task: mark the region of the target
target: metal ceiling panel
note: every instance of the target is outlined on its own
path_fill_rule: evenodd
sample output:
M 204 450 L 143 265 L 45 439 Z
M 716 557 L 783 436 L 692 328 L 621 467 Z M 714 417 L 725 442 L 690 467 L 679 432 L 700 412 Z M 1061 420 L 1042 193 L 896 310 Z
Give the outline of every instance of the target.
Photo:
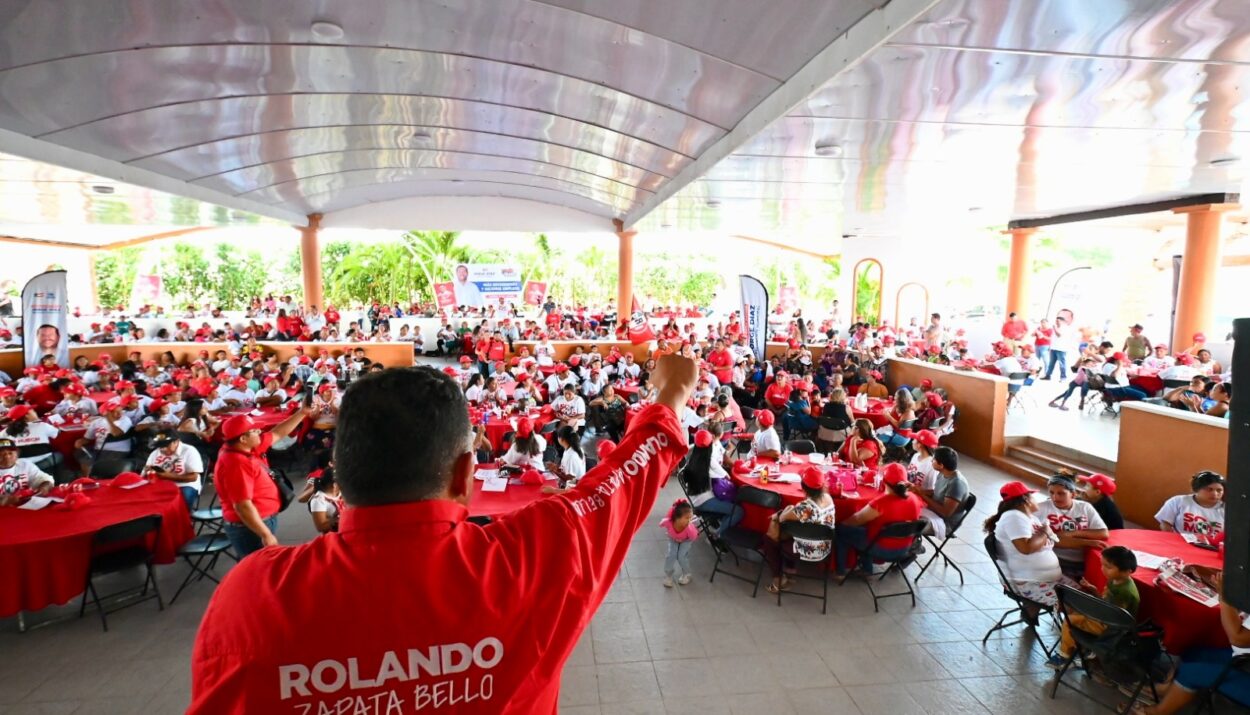
M 539 165 L 553 165 L 652 191 L 664 181 L 664 177 L 596 154 L 532 140 L 488 134 L 437 129 L 425 130 L 426 137 L 417 137 L 414 128 L 387 126 L 356 126 L 307 129 L 262 134 L 200 146 L 196 150 L 140 161 L 137 165 L 180 176 L 198 183 L 239 193 L 265 185 L 265 172 L 282 171 L 281 164 L 304 157 L 332 155 L 337 152 L 373 151 L 381 155 L 387 152 L 419 149 L 427 152 L 502 157 L 532 161 Z M 172 162 L 176 157 L 184 161 L 176 169 Z
M 478 102 L 416 96 L 356 94 L 305 94 L 299 95 L 242 97 L 170 105 L 98 121 L 55 134 L 57 142 L 187 179 L 245 166 L 228 162 L 237 155 L 254 157 L 247 163 L 284 158 L 281 154 L 250 155 L 300 136 L 299 154 L 330 150 L 343 145 L 332 142 L 310 146 L 309 137 L 328 136 L 351 142 L 354 125 L 363 125 L 365 132 L 379 131 L 374 127 L 412 128 L 409 134 L 441 127 L 519 137 L 587 151 L 667 176 L 689 163 L 689 158 L 670 148 L 683 142 L 684 125 L 656 139 L 666 143 L 658 144 L 590 124 L 542 112 Z M 703 135 L 687 135 L 685 140 L 697 145 L 712 141 L 720 132 L 708 126 Z M 325 134 L 281 135 L 288 129 L 322 128 Z
M 363 169 L 422 168 L 509 172 L 521 176 L 531 175 L 546 177 L 580 185 L 633 202 L 638 199 L 639 189 L 626 183 L 605 179 L 590 173 L 571 169 L 557 164 L 483 154 L 458 153 L 441 150 L 362 149 L 324 153 L 242 169 L 195 182 L 201 185 L 235 194 L 244 194 L 280 184 L 307 178 Z
M 335 212 L 369 204 L 414 198 L 436 197 L 480 198 L 485 197 L 501 197 L 533 201 L 549 205 L 570 208 L 607 221 L 613 216 L 612 211 L 603 204 L 562 190 L 527 184 L 474 180 L 444 180 L 416 180 L 412 181 L 387 179 L 378 183 L 364 183 L 334 191 L 331 198 L 316 197 L 322 213 L 332 216 Z
M 324 213 L 331 210 L 335 196 L 345 189 L 361 185 L 408 181 L 423 178 L 448 181 L 487 180 L 493 183 L 538 186 L 585 198 L 603 205 L 599 212 L 609 216 L 631 202 L 627 199 L 580 184 L 548 177 L 499 171 L 475 171 L 460 173 L 445 170 L 414 167 L 386 168 L 347 170 L 280 183 L 245 194 L 247 198 L 264 203 L 293 205 L 307 213 Z

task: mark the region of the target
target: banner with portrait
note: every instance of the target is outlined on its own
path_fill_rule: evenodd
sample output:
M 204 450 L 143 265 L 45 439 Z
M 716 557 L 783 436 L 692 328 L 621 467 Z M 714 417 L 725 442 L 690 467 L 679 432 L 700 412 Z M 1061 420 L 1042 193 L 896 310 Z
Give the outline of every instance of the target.
M 547 293 L 547 286 L 546 282 L 532 281 L 525 282 L 524 297 L 524 301 L 527 305 L 538 306 L 542 305 Z
M 28 282 L 22 292 L 23 344 L 26 367 L 37 366 L 45 355 L 52 355 L 59 366 L 70 367 L 67 325 L 66 271 L 59 270 L 46 272 L 36 276 Z
M 741 275 L 740 280 L 743 324 L 752 352 L 759 361 L 764 361 L 767 336 L 768 297 L 767 289 L 758 279 L 748 275 Z
M 457 305 L 455 292 L 452 282 L 435 283 L 433 287 L 437 306 L 439 309 L 448 308 L 453 308 Z
M 454 293 L 455 306 L 483 307 L 488 304 L 497 305 L 501 303 L 518 302 L 522 294 L 521 272 L 516 266 L 503 264 L 458 264 L 453 268 L 451 285 Z

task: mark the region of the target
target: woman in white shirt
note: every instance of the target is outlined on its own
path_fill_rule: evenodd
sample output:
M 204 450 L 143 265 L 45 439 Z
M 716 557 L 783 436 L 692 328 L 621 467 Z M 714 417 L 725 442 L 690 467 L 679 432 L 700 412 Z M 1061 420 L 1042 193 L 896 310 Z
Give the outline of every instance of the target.
M 485 392 L 483 385 L 485 380 L 480 373 L 475 373 L 470 376 L 465 392 L 466 401 L 472 404 L 477 404 L 482 402 Z
M 501 460 L 506 465 L 524 469 L 531 468 L 539 470 L 544 469 L 543 456 L 546 446 L 545 439 L 534 431 L 530 418 L 523 418 L 518 421 L 513 442 Z
M 314 492 L 309 500 L 308 505 L 315 527 L 319 533 L 338 532 L 339 523 L 343 508 L 343 502 L 339 488 L 335 480 L 333 467 L 325 467 L 313 482 Z
M 1225 521 L 1225 506 L 1224 501 L 1225 481 L 1221 474 L 1211 471 L 1201 471 L 1191 478 L 1191 494 L 1174 496 L 1166 501 L 1155 517 L 1161 530 L 1211 538 L 1223 533 Z
M 1033 501 L 1034 491 L 1020 482 L 1009 482 L 1000 489 L 1001 500 L 996 514 L 987 519 L 984 526 L 986 532 L 994 535 L 997 548 L 997 560 L 1013 591 L 1023 597 L 1052 607 L 1058 603 L 1054 588 L 1061 583 L 1077 588 L 1078 583 L 1063 575 L 1058 557 L 1053 548 L 1058 539 L 1048 524 L 1035 517 L 1039 506 Z
M 535 357 L 539 366 L 550 366 L 554 364 L 554 358 L 555 350 L 549 339 L 544 338 L 535 348 Z
M 574 485 L 586 472 L 586 462 L 577 431 L 567 426 L 559 429 L 556 435 L 557 442 L 563 451 L 559 465 L 553 462 L 546 463 L 547 469 L 559 479 L 560 487 L 564 488 Z
M 752 439 L 751 453 L 755 456 L 775 459 L 780 456 L 781 448 L 780 439 L 774 428 L 775 417 L 771 411 L 766 409 L 756 410 L 756 420 L 760 428 L 754 435 Z
M 21 457 L 43 470 L 54 473 L 62 464 L 61 455 L 51 447 L 50 441 L 60 433 L 58 428 L 39 420 L 39 415 L 28 405 L 20 404 L 10 408 L 6 417 L 12 421 L 4 430 L 3 435 L 10 438 L 19 449 Z

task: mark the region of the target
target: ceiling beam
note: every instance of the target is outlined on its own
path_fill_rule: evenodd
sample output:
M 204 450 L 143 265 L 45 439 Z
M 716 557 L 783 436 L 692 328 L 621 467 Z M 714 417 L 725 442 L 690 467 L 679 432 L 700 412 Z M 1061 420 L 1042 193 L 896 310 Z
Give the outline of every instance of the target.
M 1008 230 L 1040 227 L 1159 212 L 1209 205 L 1239 204 L 1239 193 L 1211 193 L 1143 203 L 1117 206 L 1098 209 L 1080 211 L 1038 218 L 1011 220 L 1007 226 Z
M 840 254 L 824 254 L 817 252 L 795 247 L 781 242 L 744 235 L 738 234 L 732 234 L 730 238 L 738 239 L 804 255 L 822 260 L 835 257 Z
M 87 250 L 96 250 L 96 246 L 89 245 L 57 240 L 49 240 L 15 236 L 9 235 L 0 235 L 0 243 L 6 243 L 24 245 L 31 245 L 47 247 L 54 247 Z
M 0 151 L 31 159 L 100 176 L 120 182 L 273 218 L 296 225 L 304 225 L 307 219 L 304 215 L 252 200 L 241 198 L 169 177 L 164 175 L 78 150 L 65 147 L 8 130 L 0 129 Z
M 810 96 L 815 91 L 834 78 L 858 65 L 868 55 L 937 4 L 941 0 L 892 0 L 883 7 L 871 11 L 829 44 L 793 75 L 748 112 L 730 132 L 715 142 L 695 160 L 662 186 L 658 192 L 629 212 L 622 220 L 627 227 L 632 226 L 686 186 L 703 176 L 717 164 Z

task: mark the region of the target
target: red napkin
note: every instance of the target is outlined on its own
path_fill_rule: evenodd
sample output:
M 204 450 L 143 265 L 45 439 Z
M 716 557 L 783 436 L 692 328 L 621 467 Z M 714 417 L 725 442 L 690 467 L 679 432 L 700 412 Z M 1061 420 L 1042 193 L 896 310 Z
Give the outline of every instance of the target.
M 749 473 L 750 470 L 747 464 L 744 460 L 738 459 L 733 462 L 732 471 L 735 474 L 744 474 Z
M 119 474 L 111 481 L 111 485 L 115 487 L 123 487 L 133 485 L 142 482 L 143 478 L 138 474 L 134 472 L 124 472 Z
M 64 503 L 65 507 L 71 510 L 76 510 L 86 506 L 93 500 L 87 495 L 80 492 L 72 492 L 65 497 Z
M 544 481 L 541 473 L 536 470 L 531 468 L 524 471 L 519 478 L 522 484 L 531 485 L 541 485 Z

